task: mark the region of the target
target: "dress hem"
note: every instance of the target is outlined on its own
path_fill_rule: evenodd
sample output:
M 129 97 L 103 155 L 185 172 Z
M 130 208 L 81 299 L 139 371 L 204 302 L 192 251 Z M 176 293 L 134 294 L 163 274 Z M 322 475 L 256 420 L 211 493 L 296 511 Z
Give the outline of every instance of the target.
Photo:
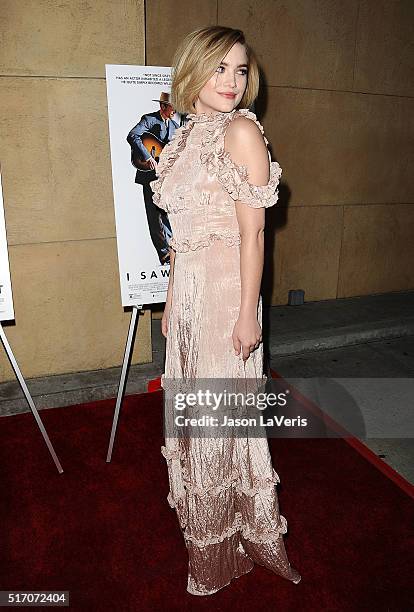
M 253 561 L 252 562 L 252 566 L 246 571 L 234 576 L 225 584 L 221 586 L 216 589 L 206 592 L 198 592 L 194 590 L 192 590 L 187 584 L 187 592 L 194 595 L 200 596 L 207 595 L 211 595 L 219 591 L 229 585 L 232 581 L 245 575 L 252 571 L 253 570 L 255 565 Z

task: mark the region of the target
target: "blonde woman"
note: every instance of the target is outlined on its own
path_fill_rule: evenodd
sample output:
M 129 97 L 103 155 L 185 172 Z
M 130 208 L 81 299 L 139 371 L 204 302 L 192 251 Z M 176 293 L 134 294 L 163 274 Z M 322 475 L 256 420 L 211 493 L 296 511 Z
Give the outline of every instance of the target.
M 278 163 L 271 160 L 263 130 L 254 113 L 247 110 L 258 95 L 259 77 L 257 62 L 241 31 L 221 26 L 199 28 L 187 36 L 176 52 L 173 62 L 172 103 L 178 112 L 187 114 L 187 123 L 176 130 L 173 138 L 162 150 L 157 169 L 157 179 L 151 183 L 155 204 L 168 212 L 173 234 L 170 244 L 170 277 L 161 329 L 166 339 L 166 357 L 162 386 L 169 380 L 184 384 L 186 380 L 217 378 L 231 380 L 243 378 L 263 381 L 262 304 L 260 289 L 263 266 L 265 208 L 277 204 L 277 188 L 282 171 Z M 266 437 L 245 438 L 229 436 L 217 439 L 207 437 L 167 438 L 161 450 L 167 462 L 170 488 L 167 500 L 176 511 L 189 556 L 187 591 L 195 595 L 210 595 L 252 569 L 256 563 L 297 584 L 302 576 L 289 564 L 282 535 L 287 531 L 287 521 L 279 512 L 276 488 L 279 478 L 272 464 Z

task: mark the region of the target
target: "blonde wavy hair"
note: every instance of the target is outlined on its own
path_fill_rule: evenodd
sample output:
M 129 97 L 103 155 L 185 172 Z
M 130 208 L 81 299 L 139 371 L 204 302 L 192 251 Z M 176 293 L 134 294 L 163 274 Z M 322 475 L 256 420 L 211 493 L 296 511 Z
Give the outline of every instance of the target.
M 183 114 L 194 113 L 196 109 L 194 104 L 201 90 L 217 69 L 224 57 L 236 42 L 242 43 L 246 50 L 248 70 L 246 89 L 238 107 L 243 108 L 249 108 L 257 97 L 259 89 L 259 70 L 256 56 L 245 40 L 244 33 L 240 30 L 217 25 L 199 28 L 188 34 L 183 40 L 175 52 L 173 60 L 171 94 L 171 101 L 176 111 Z

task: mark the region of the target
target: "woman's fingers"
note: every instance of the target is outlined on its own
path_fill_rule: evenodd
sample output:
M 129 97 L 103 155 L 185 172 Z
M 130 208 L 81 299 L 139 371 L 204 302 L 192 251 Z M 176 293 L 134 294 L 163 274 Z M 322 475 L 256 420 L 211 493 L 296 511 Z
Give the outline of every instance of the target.
M 262 342 L 262 338 L 259 338 L 256 342 L 255 344 L 251 344 L 249 347 L 249 354 L 258 348 L 261 342 Z
M 236 355 L 239 355 L 241 349 L 241 345 L 240 341 L 237 337 L 233 337 L 233 345 L 235 352 Z
M 256 343 L 247 343 L 244 345 L 242 344 L 240 338 L 233 334 L 233 345 L 236 355 L 239 355 L 240 353 L 244 361 L 246 361 L 252 352 L 257 349 L 262 341 L 262 336 L 256 339 Z

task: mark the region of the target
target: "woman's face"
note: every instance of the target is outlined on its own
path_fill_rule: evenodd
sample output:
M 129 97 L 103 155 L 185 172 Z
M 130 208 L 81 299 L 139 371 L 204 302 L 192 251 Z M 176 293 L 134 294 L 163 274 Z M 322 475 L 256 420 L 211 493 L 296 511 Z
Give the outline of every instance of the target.
M 245 47 L 240 43 L 235 43 L 221 62 L 213 76 L 209 79 L 200 92 L 199 96 L 195 103 L 197 114 L 202 113 L 214 114 L 216 112 L 230 112 L 238 105 L 242 98 L 246 88 L 248 67 L 247 66 L 247 57 Z M 234 94 L 229 97 L 222 94 Z

